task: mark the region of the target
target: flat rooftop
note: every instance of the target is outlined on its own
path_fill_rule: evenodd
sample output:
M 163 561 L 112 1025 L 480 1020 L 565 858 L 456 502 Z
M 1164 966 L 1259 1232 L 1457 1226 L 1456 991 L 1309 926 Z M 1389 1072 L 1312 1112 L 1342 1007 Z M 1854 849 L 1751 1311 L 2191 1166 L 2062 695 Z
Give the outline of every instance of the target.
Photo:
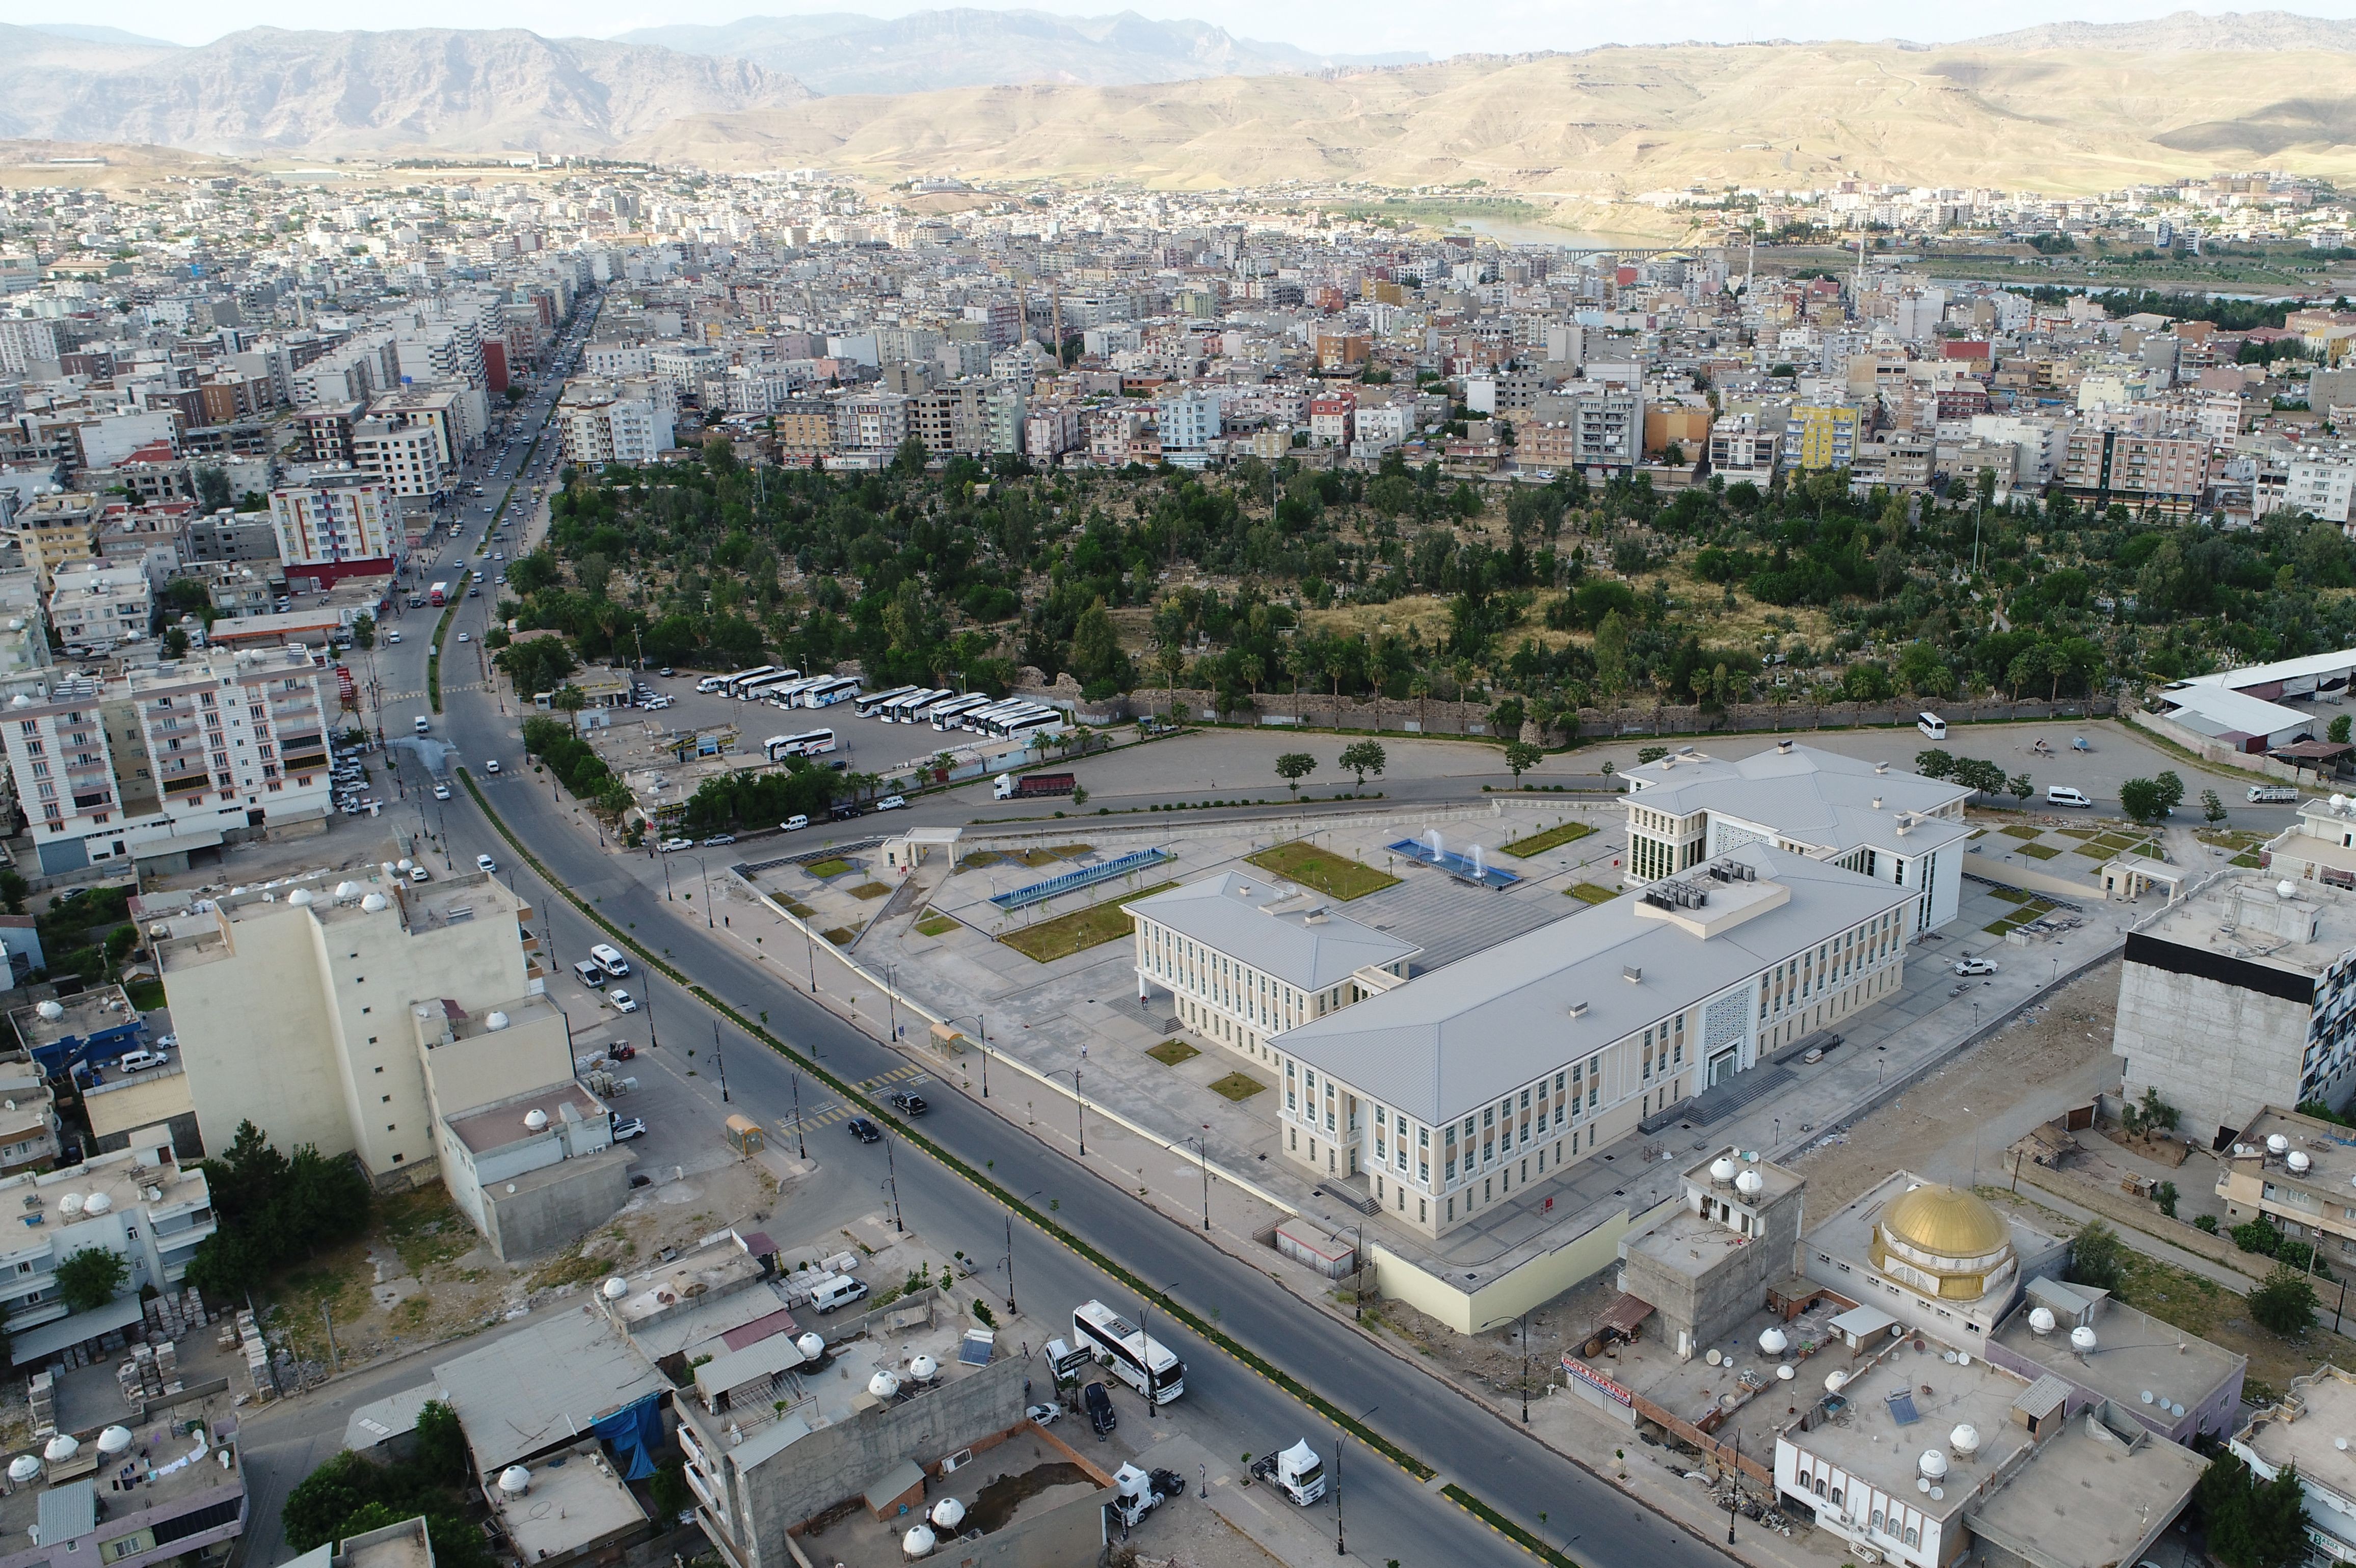
M 2342 1449 L 2337 1445 L 2356 1430 L 2356 1376 L 2328 1363 L 2310 1375 L 2292 1380 L 2286 1400 L 2257 1413 L 2233 1440 L 2275 1467 L 2295 1465 L 2301 1475 L 2342 1498 L 2356 1497 L 2356 1447 Z
M 495 1475 L 485 1488 L 493 1513 L 526 1563 L 567 1556 L 595 1547 L 646 1522 L 646 1514 L 594 1440 L 530 1465 L 529 1490 L 511 1499 L 503 1492 Z
M 546 1136 L 548 1127 L 560 1124 L 565 1107 L 570 1106 L 581 1122 L 602 1122 L 607 1110 L 580 1083 L 570 1080 L 530 1095 L 446 1120 L 446 1124 L 470 1152 L 478 1156 L 519 1141 Z M 547 1125 L 538 1128 L 529 1127 L 526 1118 L 535 1110 L 547 1116 Z
M 2021 1554 L 2045 1568 L 2113 1568 L 2135 1561 L 2184 1507 L 2210 1461 L 2189 1449 L 2145 1432 L 2115 1432 L 2089 1409 L 2046 1442 L 2033 1459 L 1971 1510 L 1966 1521 L 1976 1534 Z
M 1763 1459 L 1772 1454 L 1775 1438 L 1813 1401 L 1822 1396 L 1824 1375 L 1836 1368 L 1849 1369 L 1857 1359 L 1829 1325 L 1848 1307 L 1834 1300 L 1822 1298 L 1787 1323 L 1779 1313 L 1762 1307 L 1718 1339 L 1697 1345 L 1690 1360 L 1679 1360 L 1674 1345 L 1654 1328 L 1612 1348 L 1612 1354 L 1591 1363 L 1648 1401 L 1697 1424 L 1714 1410 L 1727 1412 L 1715 1434 L 1728 1443 L 1740 1435 L 1743 1451 Z M 1771 1357 L 1759 1349 L 1759 1336 L 1770 1327 L 1781 1328 L 1787 1339 L 1786 1352 Z M 1793 1380 L 1779 1380 L 1775 1368 L 1787 1361 L 1794 1370 Z M 1722 1355 L 1719 1365 L 1709 1365 L 1706 1352 L 1714 1346 Z
M 2281 898 L 2276 880 L 2260 873 L 2231 877 L 2178 901 L 2128 939 L 2127 960 L 2136 963 L 2138 942 L 2157 940 L 2314 980 L 2356 944 L 2356 897 L 2316 881 L 2296 881 L 2292 899 Z
M 2319 1194 L 2329 1194 L 2336 1203 L 2356 1184 L 2356 1131 L 2271 1106 L 2265 1108 L 2244 1128 L 2223 1157 L 2230 1168 L 2244 1172 L 2263 1169 L 2265 1180 L 2299 1187 Z M 2267 1147 L 2269 1138 L 2278 1136 L 2286 1139 L 2288 1147 L 2284 1157 L 2272 1157 Z M 2287 1155 L 2303 1155 L 2307 1168 L 2303 1173 L 2290 1169 Z M 2245 1155 L 2235 1151 L 2242 1147 L 2253 1151 Z
M 29 1049 L 84 1038 L 112 1029 L 137 1024 L 140 1015 L 130 1006 L 125 990 L 119 985 L 97 986 L 73 995 L 54 998 L 61 1012 L 55 1018 L 43 1016 L 39 1003 L 30 1003 L 12 1010 L 9 1016 L 22 1042 Z
M 1983 1488 L 2034 1441 L 2010 1413 L 2030 1384 L 1976 1358 L 1963 1366 L 1935 1348 L 1917 1350 L 1912 1338 L 1894 1341 L 1879 1360 L 1852 1377 L 1838 1393 L 1845 1407 L 1807 1432 L 1790 1422 L 1785 1428 L 1791 1443 L 1939 1520 L 1951 1520 L 1975 1502 Z M 1916 1489 L 1919 1460 L 1931 1448 L 1946 1453 L 1952 1464 L 1938 1498 Z M 1968 1463 L 1955 1458 L 1949 1435 L 1959 1425 L 1971 1424 L 1980 1436 L 1980 1451 Z M 1890 1395 L 1901 1396 L 1904 1403 L 1893 1406 Z
M 1080 1455 L 1041 1429 L 1027 1427 L 981 1453 L 971 1463 L 929 1483 L 925 1493 L 928 1509 L 945 1498 L 955 1497 L 967 1509 L 958 1531 L 978 1531 L 984 1538 L 1065 1506 L 1082 1504 L 1104 1489 L 1108 1479 L 1098 1467 L 1119 1461 L 1095 1454 Z M 903 1537 L 916 1520 L 914 1516 L 877 1520 L 864 1507 L 844 1510 L 823 1529 L 798 1538 L 808 1560 L 849 1568 L 904 1568 Z M 954 1562 L 958 1554 L 945 1550 L 940 1555 Z
M 1633 803 L 1683 816 L 1705 809 L 1772 829 L 1797 842 L 1840 853 L 1864 846 L 1903 856 L 1919 856 L 1966 836 L 1968 828 L 1935 815 L 1953 810 L 1972 793 L 1955 784 L 1796 743 L 1771 744 L 1738 759 L 1719 759 L 1687 745 L 1658 760 L 1625 770 Z
M 2124 1408 L 2143 1403 L 2147 1393 L 2195 1409 L 2246 1364 L 2245 1359 L 2108 1296 L 2101 1301 L 2093 1322 L 2097 1349 L 2082 1358 L 2072 1348 L 2066 1328 L 2040 1336 L 2030 1330 L 2027 1299 L 1990 1337 L 1989 1340 L 2035 1365 L 2094 1392 Z
M 447 1004 L 437 1010 L 431 1002 L 418 1005 L 421 1030 L 430 1047 L 435 1049 L 473 1039 L 484 1038 L 519 1025 L 562 1019 L 562 1010 L 544 996 L 525 996 L 480 1008 L 471 1012 Z M 490 1020 L 494 1015 L 503 1015 L 505 1022 L 495 1029 Z
M 1309 893 L 1275 877 L 1230 871 L 1206 877 L 1130 904 L 1131 910 L 1215 950 L 1244 957 L 1253 965 L 1298 988 L 1314 992 L 1339 984 L 1365 965 L 1387 966 L 1413 956 L 1419 948 L 1334 911 L 1333 899 Z
M 123 1423 L 133 1436 L 132 1446 L 115 1460 L 102 1460 L 94 1442 L 85 1442 L 73 1460 L 46 1466 L 39 1479 L 0 1496 L 0 1534 L 22 1542 L 41 1518 L 45 1498 L 51 1511 L 72 1508 L 71 1488 L 93 1488 L 96 1521 L 181 1503 L 216 1492 L 230 1498 L 244 1491 L 243 1466 L 226 1469 L 209 1460 L 172 1467 L 176 1461 L 236 1442 L 238 1421 L 230 1394 L 225 1392 L 150 1408 L 147 1417 L 135 1424 Z M 7 1452 L 6 1462 L 27 1453 L 41 1457 L 44 1443 Z M 127 1475 L 133 1485 L 127 1493 L 117 1490 L 113 1483 Z M 180 1435 L 190 1423 L 202 1423 L 202 1435 Z
M 209 899 L 211 909 L 193 912 L 211 918 L 191 933 L 157 943 L 158 964 L 166 975 L 219 960 L 230 952 L 234 926 L 249 921 L 284 916 L 301 907 L 327 926 L 391 917 L 410 934 L 500 916 L 527 925 L 534 916 L 533 905 L 488 872 L 468 871 L 419 885 L 381 869 L 354 872 L 315 871 L 257 888 L 236 888 Z

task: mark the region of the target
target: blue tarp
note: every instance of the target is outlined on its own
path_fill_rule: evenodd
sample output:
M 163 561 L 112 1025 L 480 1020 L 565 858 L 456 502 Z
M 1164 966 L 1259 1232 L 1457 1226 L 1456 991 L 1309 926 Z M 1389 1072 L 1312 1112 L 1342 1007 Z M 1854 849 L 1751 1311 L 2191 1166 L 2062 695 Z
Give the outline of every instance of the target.
M 649 1393 L 619 1410 L 593 1423 L 592 1433 L 609 1446 L 625 1479 L 634 1481 L 651 1477 L 657 1470 L 651 1454 L 662 1445 L 664 1435 L 661 1415 L 661 1392 Z

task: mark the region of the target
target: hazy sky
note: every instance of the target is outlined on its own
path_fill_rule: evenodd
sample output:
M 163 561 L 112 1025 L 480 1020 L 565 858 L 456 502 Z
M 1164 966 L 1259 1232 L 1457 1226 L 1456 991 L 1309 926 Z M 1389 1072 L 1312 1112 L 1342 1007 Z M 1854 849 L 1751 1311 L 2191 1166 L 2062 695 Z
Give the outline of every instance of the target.
M 1969 5 L 1927 4 L 1922 0 L 1693 0 L 1683 5 L 1649 7 L 1502 0 L 1473 7 L 1435 6 L 1415 0 L 1182 0 L 1162 5 L 1147 0 L 1132 8 L 1158 18 L 1198 17 L 1243 36 L 1352 52 L 1420 49 L 1435 55 L 1680 41 L 1742 42 L 1768 38 L 1904 38 L 1934 43 L 2056 20 L 2123 21 L 2160 16 L 2186 7 L 2162 0 L 2079 0 L 2062 8 L 2034 0 L 1991 0 Z M 401 27 L 521 27 L 551 36 L 608 36 L 633 28 L 681 22 L 721 23 L 738 16 L 850 11 L 891 16 L 950 2 L 859 4 L 859 0 L 751 0 L 735 9 L 736 0 L 688 14 L 657 0 L 412 0 L 398 10 Z M 198 7 L 177 0 L 115 0 L 91 12 L 46 15 L 195 44 L 243 27 L 334 27 L 359 20 L 351 14 L 322 9 L 310 0 L 222 0 Z M 2324 0 L 2297 7 L 2304 15 L 2356 16 L 2356 0 Z M 1100 5 L 1039 5 L 1031 8 L 1098 16 L 1121 8 L 1116 1 Z

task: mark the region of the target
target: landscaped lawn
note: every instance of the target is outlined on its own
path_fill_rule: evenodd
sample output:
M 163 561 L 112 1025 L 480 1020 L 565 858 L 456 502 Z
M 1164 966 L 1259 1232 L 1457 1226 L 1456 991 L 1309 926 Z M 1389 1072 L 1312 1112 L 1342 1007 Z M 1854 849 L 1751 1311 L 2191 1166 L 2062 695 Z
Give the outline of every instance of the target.
M 871 900 L 887 895 L 892 891 L 890 885 L 878 880 L 872 880 L 849 890 L 853 897 L 862 900 Z
M 809 876 L 820 880 L 825 880 L 843 873 L 851 869 L 851 862 L 839 858 L 831 858 L 807 865 L 804 869 Z
M 1248 862 L 1342 901 L 1350 901 L 1397 884 L 1399 879 L 1304 841 L 1279 845 L 1248 857 Z
M 1590 882 L 1582 881 L 1564 890 L 1566 896 L 1571 896 L 1591 905 L 1601 904 L 1620 895 L 1613 891 Z
M 1239 1103 L 1264 1090 L 1268 1086 L 1245 1072 L 1238 1071 L 1230 1073 L 1212 1083 L 1208 1087 L 1214 1092 L 1234 1102 Z
M 960 923 L 953 917 L 937 912 L 919 923 L 915 929 L 921 934 L 929 937 L 939 937 L 958 927 Z
M 2049 860 L 2058 858 L 2063 851 L 2038 843 L 2024 843 L 2019 845 L 2018 852 L 2040 860 Z
M 1200 1054 L 1199 1050 L 1182 1040 L 1170 1038 L 1145 1053 L 1167 1066 L 1174 1067 Z
M 860 926 L 830 928 L 822 933 L 825 939 L 838 946 L 846 946 L 854 940 L 864 923 Z
M 2038 827 L 2023 825 L 2011 825 L 1999 829 L 2003 835 L 2025 840 L 2032 840 L 2039 837 L 2043 830 Z
M 1089 906 L 1005 933 L 999 940 L 1039 962 L 1045 963 L 1130 934 L 1134 923 L 1125 905 L 1178 885 L 1173 881 L 1166 881 L 1125 896 Z
M 1567 843 L 1574 842 L 1597 831 L 1592 826 L 1580 822 L 1567 822 L 1556 827 L 1505 845 L 1502 851 L 1524 859 Z

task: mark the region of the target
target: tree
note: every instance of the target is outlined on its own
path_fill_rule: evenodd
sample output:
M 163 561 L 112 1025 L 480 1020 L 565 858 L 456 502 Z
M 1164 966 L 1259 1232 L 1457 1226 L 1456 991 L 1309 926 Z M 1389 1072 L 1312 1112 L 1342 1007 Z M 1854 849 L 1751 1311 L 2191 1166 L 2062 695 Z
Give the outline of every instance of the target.
M 2115 1232 L 2099 1221 L 2090 1221 L 2081 1229 L 2073 1242 L 2071 1258 L 2063 1277 L 2069 1282 L 2116 1293 L 2125 1280 L 2126 1267 L 2127 1247 Z
M 193 475 L 201 508 L 207 515 L 230 509 L 233 504 L 230 483 L 225 472 L 217 466 L 205 465 L 196 468 Z
M 373 616 L 363 613 L 356 616 L 350 625 L 353 645 L 364 651 L 372 649 L 376 643 L 377 630 Z
M 84 1313 L 105 1306 L 114 1300 L 128 1275 L 128 1264 L 123 1256 L 102 1247 L 87 1246 L 76 1250 L 56 1266 L 55 1275 L 59 1294 L 71 1310 Z
M 2162 787 L 2155 781 L 2150 779 L 2129 779 L 2120 785 L 2120 802 L 2122 809 L 2135 822 L 2147 825 L 2158 823 L 2166 814 Z
M 1942 749 L 1933 748 L 1919 752 L 1914 761 L 1915 771 L 1922 776 L 1935 780 L 1945 780 L 1954 776 L 1955 761 L 1952 754 Z
M 2154 1189 L 2153 1199 L 2163 1216 L 2172 1219 L 2177 1218 L 2177 1209 L 2181 1194 L 2173 1180 L 2159 1182 Z
M 2204 819 L 2212 824 L 2222 822 L 2228 817 L 2228 811 L 2215 789 L 2205 789 L 2201 795 Z
M 2331 743 L 2347 744 L 2351 741 L 2351 724 L 2356 724 L 2350 715 L 2342 714 L 2332 719 L 2328 726 L 2327 738 Z
M 2316 1322 L 2318 1303 L 2314 1289 L 2303 1274 L 2278 1264 L 2247 1297 L 2252 1318 L 2271 1332 L 2286 1337 L 2305 1332 Z
M 1992 795 L 2003 792 L 2008 778 L 2000 765 L 1991 761 L 1971 758 L 1960 758 L 1955 761 L 1951 775 L 1954 781 L 1981 794 Z
M 1356 776 L 1356 788 L 1363 788 L 1365 773 L 1372 773 L 1378 776 L 1382 774 L 1387 765 L 1387 754 L 1381 743 L 1368 740 L 1355 742 L 1344 749 L 1339 759 L 1340 765 L 1352 771 Z
M 1296 797 L 1299 790 L 1299 781 L 1316 770 L 1317 760 L 1308 752 L 1283 752 L 1275 761 L 1274 768 L 1278 774 L 1286 781 Z
M 2166 816 L 2184 800 L 2185 785 L 2179 776 L 2170 769 L 2158 773 L 2152 781 L 2158 792 L 2158 798 L 2163 809 L 2161 815 Z
M 1505 760 L 1516 783 L 1524 772 L 1539 764 L 1543 760 L 1544 753 L 1538 746 L 1516 740 L 1507 743 L 1505 749 Z
M 166 657 L 177 659 L 185 656 L 190 645 L 190 640 L 187 632 L 179 626 L 166 628 L 162 638 L 163 651 Z
M 2009 792 L 2019 800 L 2025 804 L 2034 793 L 2034 787 L 2030 775 L 2025 772 L 2011 776 L 2008 785 Z

